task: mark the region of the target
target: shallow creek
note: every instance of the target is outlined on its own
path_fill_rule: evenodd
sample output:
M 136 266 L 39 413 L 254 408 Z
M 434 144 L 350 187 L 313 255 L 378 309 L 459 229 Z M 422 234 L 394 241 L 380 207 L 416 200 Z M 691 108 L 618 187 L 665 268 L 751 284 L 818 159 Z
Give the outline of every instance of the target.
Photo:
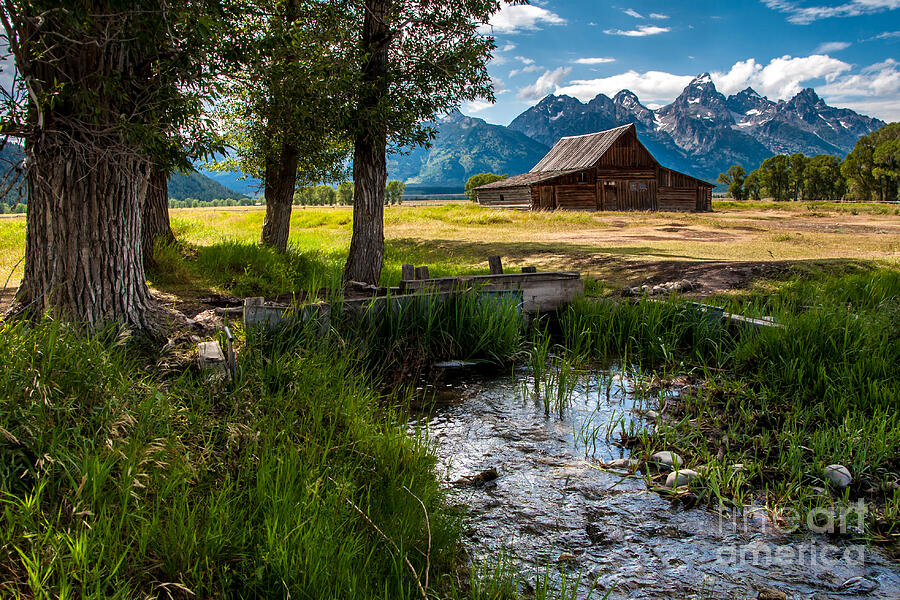
M 596 468 L 598 461 L 627 457 L 629 452 L 606 441 L 608 424 L 634 420 L 637 427 L 652 427 L 632 411 L 635 402 L 631 383 L 617 374 L 599 373 L 581 378 L 563 415 L 545 416 L 544 406 L 522 391 L 529 379 L 526 369 L 500 375 L 462 369 L 445 371 L 438 381 L 419 390 L 433 401 L 412 426 L 426 432 L 444 468 L 453 499 L 468 506 L 467 546 L 476 560 L 506 554 L 527 571 L 538 567 L 559 576 L 562 555 L 570 572 L 582 574 L 581 598 L 587 597 L 590 587 L 585 581 L 597 582 L 591 598 L 601 598 L 612 587 L 611 598 L 756 598 L 764 587 L 782 591 L 790 598 L 900 598 L 900 566 L 875 550 L 827 535 L 789 534 L 775 530 L 763 512 L 747 511 L 742 518 L 724 517 L 705 507 L 688 509 L 649 490 L 642 476 L 628 477 Z M 496 468 L 497 480 L 471 486 L 465 478 Z M 585 450 L 584 436 L 597 432 Z

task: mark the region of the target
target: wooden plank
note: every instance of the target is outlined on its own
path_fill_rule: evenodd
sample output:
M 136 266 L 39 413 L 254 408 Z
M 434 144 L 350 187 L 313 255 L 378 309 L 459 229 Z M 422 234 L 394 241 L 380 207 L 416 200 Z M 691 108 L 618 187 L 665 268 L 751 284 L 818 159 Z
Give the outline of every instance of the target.
M 429 270 L 427 266 L 415 267 L 415 280 L 424 280 L 429 279 Z
M 415 269 L 414 265 L 408 264 L 403 264 L 401 268 L 401 280 L 404 281 L 415 280 Z
M 498 255 L 493 255 L 488 257 L 488 261 L 491 274 L 496 275 L 503 274 L 503 270 L 501 257 Z
M 537 271 L 536 267 L 532 266 L 524 266 L 520 269 L 522 273 L 536 273 Z

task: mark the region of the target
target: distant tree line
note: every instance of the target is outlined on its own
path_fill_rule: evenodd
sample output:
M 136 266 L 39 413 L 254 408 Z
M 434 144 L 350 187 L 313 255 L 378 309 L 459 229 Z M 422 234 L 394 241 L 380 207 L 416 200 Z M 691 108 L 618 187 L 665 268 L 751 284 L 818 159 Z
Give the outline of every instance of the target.
M 207 200 L 195 198 L 187 198 L 180 200 L 173 198 L 169 198 L 168 204 L 170 208 L 186 208 L 209 207 L 217 207 L 254 206 L 262 201 L 248 198 L 243 198 L 238 200 L 233 198 Z
M 0 214 L 25 214 L 27 208 L 24 202 L 9 204 L 0 202 Z
M 354 191 L 354 184 L 349 181 L 343 181 L 336 189 L 328 185 L 323 185 L 298 187 L 295 191 L 293 197 L 293 205 L 310 206 L 316 206 L 353 205 Z M 406 184 L 397 180 L 391 180 L 385 185 L 384 200 L 384 205 L 398 205 L 402 203 L 402 197 L 405 191 Z
M 800 153 L 775 155 L 767 159 L 756 169 L 748 173 L 739 165 L 734 165 L 718 176 L 718 182 L 727 186 L 729 196 L 737 200 L 758 200 L 765 197 L 780 201 L 835 201 L 845 199 L 864 201 L 900 201 L 900 123 L 893 123 L 859 139 L 853 151 L 842 161 L 838 156 L 822 155 L 808 157 Z

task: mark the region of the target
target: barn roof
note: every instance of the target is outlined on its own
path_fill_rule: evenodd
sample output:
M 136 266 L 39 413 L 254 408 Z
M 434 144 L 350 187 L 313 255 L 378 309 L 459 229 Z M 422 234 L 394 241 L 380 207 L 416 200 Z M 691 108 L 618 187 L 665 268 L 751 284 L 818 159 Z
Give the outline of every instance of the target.
M 580 169 L 572 169 L 570 170 L 548 171 L 537 173 L 533 172 L 525 173 L 487 184 L 478 187 L 477 190 L 500 189 L 527 186 L 560 176 L 576 172 Z
M 594 166 L 619 138 L 628 132 L 634 130 L 633 123 L 615 128 L 595 133 L 576 136 L 564 137 L 559 140 L 536 166 L 531 169 L 530 173 L 540 173 L 565 170 L 581 170 Z

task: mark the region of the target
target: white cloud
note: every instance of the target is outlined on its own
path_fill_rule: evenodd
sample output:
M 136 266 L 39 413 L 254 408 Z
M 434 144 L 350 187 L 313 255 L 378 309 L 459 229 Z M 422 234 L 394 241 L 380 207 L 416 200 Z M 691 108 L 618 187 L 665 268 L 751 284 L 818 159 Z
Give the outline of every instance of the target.
M 494 91 L 495 95 L 498 95 L 506 93 L 509 91 L 506 86 L 504 81 L 498 77 L 491 77 L 491 81 Z
M 888 39 L 898 37 L 900 37 L 900 31 L 893 31 L 889 32 L 884 32 L 875 36 L 875 37 L 871 39 Z
M 682 76 L 659 71 L 649 71 L 642 73 L 630 69 L 630 71 L 608 77 L 585 80 L 575 80 L 562 87 L 557 88 L 555 93 L 573 96 L 583 101 L 587 101 L 601 93 L 611 96 L 623 89 L 628 89 L 636 93 L 638 97 L 649 102 L 666 103 L 675 98 L 693 78 L 692 76 Z
M 817 54 L 826 54 L 830 52 L 838 52 L 846 49 L 851 46 L 851 43 L 845 42 L 836 41 L 834 42 L 826 42 L 819 45 L 814 52 Z
M 537 79 L 534 83 L 519 90 L 518 97 L 521 100 L 537 100 L 545 96 L 555 90 L 572 69 L 568 67 L 560 67 L 552 71 L 548 70 Z
M 501 51 L 506 52 L 512 51 L 516 48 L 516 44 L 512 43 L 507 43 L 502 47 Z
M 493 106 L 492 102 L 481 100 L 477 100 L 473 101 L 469 101 L 464 103 L 462 108 L 465 113 L 476 113 L 487 109 Z
M 642 19 L 646 18 L 641 14 L 634 10 L 634 9 L 629 8 L 623 10 L 624 13 L 635 18 Z
M 515 5 L 503 4 L 500 10 L 492 16 L 488 24 L 479 27 L 479 32 L 484 34 L 497 33 L 515 34 L 524 31 L 539 30 L 541 25 L 560 25 L 566 23 L 565 19 L 546 9 L 535 5 Z
M 846 76 L 828 83 L 819 89 L 822 93 L 832 97 L 849 99 L 863 97 L 892 97 L 894 102 L 900 106 L 897 96 L 900 95 L 900 63 L 891 58 L 861 69 L 859 73 Z
M 749 86 L 765 96 L 776 99 L 786 99 L 795 95 L 804 87 L 804 83 L 812 80 L 824 78 L 827 83 L 835 82 L 839 76 L 852 68 L 849 64 L 826 55 L 816 54 L 806 57 L 797 57 L 785 56 L 773 59 L 764 67 L 752 59 L 735 63 L 727 73 L 717 72 L 711 73 L 718 90 L 725 94 L 732 94 Z
M 509 77 L 513 77 L 519 74 L 524 73 L 536 72 L 541 71 L 543 67 L 534 64 L 530 64 L 518 69 L 512 69 L 508 74 Z
M 800 6 L 795 2 L 788 0 L 763 0 L 764 4 L 771 9 L 788 15 L 787 19 L 790 23 L 805 25 L 821 19 L 840 17 L 849 17 L 882 12 L 900 8 L 900 0 L 850 0 L 841 4 L 826 6 Z
M 631 37 L 642 37 L 664 33 L 670 31 L 670 28 L 666 27 L 653 26 L 649 25 L 642 25 L 636 29 L 630 30 L 612 29 L 604 30 L 604 33 L 611 35 L 615 35 Z
M 572 62 L 576 63 L 574 64 L 593 65 L 602 64 L 614 62 L 615 60 L 614 58 L 606 57 L 586 57 L 584 58 L 579 58 Z
M 516 56 L 515 58 L 521 62 L 526 65 L 530 65 L 534 64 L 535 61 L 533 59 L 521 56 Z
M 670 18 L 668 15 L 659 13 L 650 13 L 649 18 L 662 20 Z

